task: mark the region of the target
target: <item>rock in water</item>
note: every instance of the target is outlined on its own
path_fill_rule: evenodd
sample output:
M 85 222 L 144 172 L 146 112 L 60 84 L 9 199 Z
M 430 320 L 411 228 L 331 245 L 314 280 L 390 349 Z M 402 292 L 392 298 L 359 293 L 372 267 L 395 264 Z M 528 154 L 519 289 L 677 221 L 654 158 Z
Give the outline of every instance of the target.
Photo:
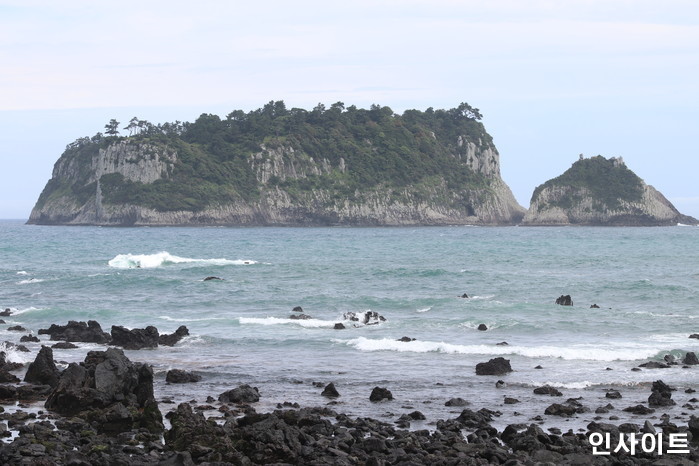
M 202 378 L 200 375 L 190 372 L 178 369 L 172 369 L 167 372 L 166 377 L 166 383 L 192 383 L 200 381 Z
M 697 365 L 699 364 L 699 360 L 694 352 L 687 352 L 682 362 L 686 365 Z
M 652 383 L 652 392 L 648 399 L 648 403 L 650 407 L 656 407 L 671 406 L 677 404 L 671 399 L 672 395 L 672 389 L 660 380 Z
M 121 349 L 111 347 L 105 351 L 90 351 L 82 364 L 71 363 L 61 375 L 57 385 L 46 400 L 45 408 L 65 416 L 77 416 L 91 421 L 101 432 L 115 433 L 141 428 L 157 433 L 163 431 L 162 416 L 153 395 L 153 374 L 151 366 L 140 363 L 133 363 L 126 357 Z
M 252 387 L 246 384 L 243 384 L 236 388 L 225 392 L 219 395 L 218 399 L 220 402 L 243 403 L 259 402 L 260 396 L 257 387 Z
M 370 401 L 375 402 L 386 400 L 393 400 L 393 396 L 389 389 L 376 386 L 372 391 L 370 395 Z
M 557 298 L 555 303 L 558 305 L 569 306 L 573 306 L 573 301 L 570 295 L 563 295 L 558 298 Z
M 153 326 L 149 326 L 144 329 L 133 329 L 129 330 L 122 326 L 112 326 L 111 331 L 111 335 L 112 339 L 111 344 L 122 347 L 129 350 L 139 350 L 145 348 L 154 348 L 158 347 L 159 335 L 157 328 Z
M 111 338 L 108 333 L 104 332 L 99 323 L 93 320 L 86 322 L 70 321 L 64 326 L 53 324 L 47 329 L 40 329 L 37 333 L 50 335 L 50 339 L 55 341 L 62 340 L 72 342 L 84 342 L 106 344 L 110 342 Z
M 331 398 L 335 398 L 340 396 L 339 392 L 336 389 L 333 383 L 331 382 L 326 386 L 321 394 L 323 396 Z
M 24 380 L 26 382 L 41 385 L 49 385 L 55 388 L 59 381 L 60 373 L 54 362 L 52 348 L 43 345 L 34 362 L 29 364 Z
M 173 334 L 159 334 L 158 341 L 159 345 L 168 346 L 173 346 L 186 336 L 190 335 L 189 334 L 188 328 L 182 324 Z
M 510 361 L 501 357 L 497 357 L 490 360 L 488 362 L 478 363 L 475 370 L 477 375 L 500 375 L 513 371 L 510 365 Z

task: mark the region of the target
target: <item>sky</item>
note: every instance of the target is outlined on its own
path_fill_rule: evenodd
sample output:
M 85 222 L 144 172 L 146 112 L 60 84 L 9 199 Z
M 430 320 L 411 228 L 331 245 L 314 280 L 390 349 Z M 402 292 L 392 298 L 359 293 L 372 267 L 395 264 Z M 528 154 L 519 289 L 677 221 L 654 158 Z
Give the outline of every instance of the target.
M 66 145 L 80 137 L 95 135 L 112 117 L 126 125 L 133 116 L 155 123 L 195 120 L 202 112 L 224 116 L 236 109 L 251 111 L 272 100 L 283 100 L 288 107 L 310 108 L 339 101 L 365 109 L 376 103 L 401 114 L 405 109 L 452 108 L 465 101 L 479 110 L 500 154 L 501 174 L 521 205 L 528 208 L 533 188 L 564 172 L 580 155 L 622 157 L 630 169 L 661 192 L 683 213 L 699 218 L 699 161 L 696 137 L 699 127 L 699 2 L 692 0 L 437 0 L 271 1 L 206 0 L 188 1 L 0 0 L 0 218 L 26 219 Z

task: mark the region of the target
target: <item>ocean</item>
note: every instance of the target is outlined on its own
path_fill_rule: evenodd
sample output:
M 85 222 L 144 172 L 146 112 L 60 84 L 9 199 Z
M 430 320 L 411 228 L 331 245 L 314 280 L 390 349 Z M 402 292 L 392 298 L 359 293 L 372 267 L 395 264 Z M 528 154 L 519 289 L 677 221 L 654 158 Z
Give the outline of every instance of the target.
M 175 346 L 124 352 L 132 360 L 153 364 L 156 399 L 199 403 L 246 382 L 259 389 L 261 398 L 255 409 L 266 412 L 286 401 L 305 406 L 324 406 L 331 401 L 320 395 L 325 384 L 333 382 L 341 396 L 330 406 L 338 412 L 392 422 L 402 415 L 419 409 L 428 419 L 412 423 L 412 428 L 433 428 L 435 420 L 454 418 L 464 409 L 444 406 L 446 401 L 457 396 L 470 402 L 469 409 L 487 408 L 500 413 L 493 426 L 534 422 L 578 430 L 595 418 L 642 423 L 646 418 L 623 412 L 621 408 L 647 402 L 652 381 L 661 380 L 673 387 L 676 406 L 657 411 L 655 417 L 667 412 L 678 424 L 689 418 L 693 394 L 684 391 L 699 387 L 698 366 L 631 370 L 646 361 L 662 361 L 668 353 L 680 359 L 689 351 L 699 352 L 699 340 L 688 336 L 699 331 L 699 227 L 612 228 L 594 227 L 229 228 L 120 228 L 29 226 L 20 221 L 0 221 L 0 307 L 14 311 L 0 327 L 0 341 L 18 342 L 21 335 L 73 320 L 97 320 L 107 333 L 114 324 L 138 329 L 154 324 L 162 335 L 185 325 L 191 334 Z M 576 398 L 591 411 L 570 419 L 543 415 L 548 404 Z M 476 376 L 475 364 L 497 357 L 508 358 L 514 372 L 499 376 Z M 78 350 L 54 350 L 54 358 L 63 364 L 83 360 L 87 351 L 105 347 L 80 342 Z M 174 368 L 197 372 L 203 380 L 192 384 L 166 384 L 165 373 Z M 31 354 L 4 348 L 11 360 L 30 362 L 49 336 L 41 334 L 42 343 L 28 343 Z M 371 404 L 368 396 L 376 385 L 390 389 L 395 400 Z M 386 319 L 369 325 L 348 319 L 350 312 L 362 316 L 370 310 Z M 534 395 L 534 387 L 553 385 L 563 393 L 562 398 Z M 573 307 L 554 304 L 560 295 L 572 295 Z M 608 414 L 595 414 L 595 409 L 611 402 L 615 408 Z M 289 319 L 297 305 L 310 319 Z M 604 397 L 610 388 L 622 392 L 622 400 Z M 30 332 L 7 331 L 9 325 L 24 325 Z M 504 396 L 521 402 L 505 405 Z M 176 405 L 160 404 L 163 413 Z

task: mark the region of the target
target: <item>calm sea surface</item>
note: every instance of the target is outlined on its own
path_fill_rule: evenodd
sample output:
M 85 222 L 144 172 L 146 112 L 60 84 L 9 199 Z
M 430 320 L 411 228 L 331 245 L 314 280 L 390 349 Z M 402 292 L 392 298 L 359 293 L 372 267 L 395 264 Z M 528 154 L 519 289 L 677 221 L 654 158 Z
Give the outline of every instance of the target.
M 533 395 L 532 388 L 546 384 L 558 387 L 566 398 L 577 397 L 592 410 L 608 403 L 606 388 L 619 389 L 625 398 L 613 402 L 618 409 L 647 401 L 652 381 L 660 379 L 679 389 L 672 395 L 679 405 L 670 413 L 682 419 L 682 407 L 692 395 L 683 391 L 699 385 L 698 367 L 631 371 L 642 362 L 699 350 L 699 340 L 687 337 L 699 331 L 699 227 L 638 228 L 534 228 L 512 227 L 332 228 L 120 228 L 25 226 L 21 221 L 0 221 L 0 306 L 15 311 L 0 328 L 0 340 L 18 341 L 21 334 L 5 330 L 16 323 L 33 331 L 74 320 L 97 320 L 107 332 L 113 324 L 133 328 L 153 325 L 166 334 L 185 324 L 191 335 L 176 346 L 126 352 L 131 359 L 151 363 L 156 371 L 156 397 L 202 401 L 245 382 L 260 388 L 259 410 L 271 409 L 284 400 L 312 407 L 328 403 L 313 382 L 334 383 L 341 395 L 334 410 L 391 421 L 415 408 L 429 416 L 425 424 L 455 416 L 462 408 L 446 408 L 443 403 L 454 396 L 469 400 L 473 410 L 485 407 L 503 412 L 502 423 L 527 422 L 557 399 Z M 475 364 L 499 356 L 510 360 L 514 372 L 504 376 L 475 376 Z M 198 372 L 204 379 L 197 384 L 167 385 L 164 373 L 173 367 Z M 372 310 L 387 319 L 376 326 L 346 320 L 345 314 Z M 82 361 L 87 350 L 101 347 L 82 343 L 79 350 L 54 350 L 57 361 Z M 375 385 L 392 390 L 394 402 L 372 404 L 367 399 Z M 577 420 L 545 419 L 553 424 L 575 427 L 596 416 L 592 413 Z M 289 320 L 294 306 L 302 306 L 309 320 Z M 555 306 L 556 297 L 570 293 L 574 307 Z M 9 352 L 14 360 L 33 360 L 34 354 Z M 517 397 L 519 404 L 503 405 L 504 396 Z M 404 336 L 416 339 L 409 342 L 396 341 Z M 347 329 L 333 329 L 341 321 Z M 27 345 L 35 352 L 41 344 Z M 498 378 L 506 384 L 495 389 Z M 211 275 L 223 279 L 203 281 Z M 489 330 L 476 330 L 482 322 Z

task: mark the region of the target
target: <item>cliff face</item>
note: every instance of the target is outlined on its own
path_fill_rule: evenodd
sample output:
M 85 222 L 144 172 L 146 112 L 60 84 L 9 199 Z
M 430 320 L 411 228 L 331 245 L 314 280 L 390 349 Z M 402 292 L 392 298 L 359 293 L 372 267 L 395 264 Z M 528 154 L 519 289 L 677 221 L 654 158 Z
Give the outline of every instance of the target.
M 129 138 L 100 143 L 99 150 L 87 143 L 67 150 L 55 165 L 52 177 L 31 213 L 29 224 L 109 225 L 426 225 L 471 224 L 493 225 L 516 224 L 523 218 L 524 211 L 500 176 L 499 155 L 491 142 L 463 134 L 444 142 L 432 133 L 425 137 L 435 144 L 450 148 L 443 158 L 463 173 L 456 175 L 452 171 L 436 172 L 401 185 L 380 180 L 372 185 L 360 186 L 351 183 L 361 161 L 349 150 L 346 156 L 328 151 L 326 156 L 312 156 L 298 143 L 282 138 L 260 144 L 243 156 L 214 162 L 195 145 L 176 140 L 156 142 Z M 352 143 L 381 157 L 380 143 L 368 137 Z M 203 169 L 210 173 L 205 179 L 196 178 Z M 198 196 L 203 190 L 214 195 Z M 178 194 L 186 187 L 189 194 Z
M 628 169 L 621 158 L 606 159 L 598 156 L 590 159 L 581 159 L 560 177 L 555 178 L 536 188 L 528 211 L 523 220 L 522 225 L 597 225 L 620 226 L 651 226 L 674 225 L 678 223 L 697 224 L 697 219 L 681 214 L 662 194 L 639 178 Z

